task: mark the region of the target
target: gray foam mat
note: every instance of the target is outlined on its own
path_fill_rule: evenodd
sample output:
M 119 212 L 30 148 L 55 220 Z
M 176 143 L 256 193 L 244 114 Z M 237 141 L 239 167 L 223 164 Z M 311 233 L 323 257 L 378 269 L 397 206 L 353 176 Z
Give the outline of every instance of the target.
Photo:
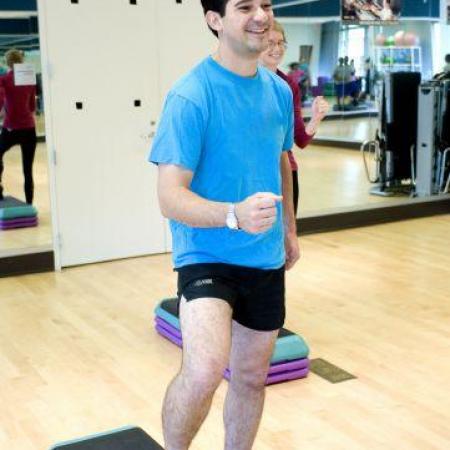
M 0 200 L 0 208 L 20 207 L 24 206 L 28 206 L 27 203 L 20 200 L 16 198 L 9 196 L 5 196 L 3 200 Z
M 58 444 L 49 450 L 165 450 L 159 444 L 148 435 L 145 431 L 138 427 L 133 427 L 127 429 L 117 430 L 64 443 Z

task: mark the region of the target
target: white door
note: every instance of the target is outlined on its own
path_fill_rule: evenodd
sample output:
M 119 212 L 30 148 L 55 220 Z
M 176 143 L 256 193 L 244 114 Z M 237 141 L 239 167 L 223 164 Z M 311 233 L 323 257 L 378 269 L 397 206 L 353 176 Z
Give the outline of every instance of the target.
M 204 19 L 202 7 L 199 0 L 183 0 L 180 4 L 173 0 L 157 0 L 157 27 L 159 46 L 159 58 L 160 90 L 163 100 L 173 83 L 197 64 L 204 58 L 213 52 L 217 44 L 217 40 L 209 30 Z
M 95 0 L 75 2 L 57 0 L 40 0 L 39 13 L 42 52 L 44 61 L 43 74 L 49 153 L 55 152 L 56 165 L 51 169 L 53 176 L 52 202 L 54 224 L 60 246 L 56 249 L 57 265 L 65 266 L 166 251 L 165 221 L 160 214 L 156 194 L 156 169 L 146 161 L 150 143 L 148 135 L 151 128 L 150 121 L 156 120 L 160 104 L 157 67 L 156 4 L 155 0 L 138 1 L 135 6 L 124 0 Z

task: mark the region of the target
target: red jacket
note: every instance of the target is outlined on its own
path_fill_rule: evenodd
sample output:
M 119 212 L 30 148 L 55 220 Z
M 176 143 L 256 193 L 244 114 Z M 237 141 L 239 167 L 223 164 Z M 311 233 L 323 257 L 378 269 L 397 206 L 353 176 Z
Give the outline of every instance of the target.
M 294 120 L 294 140 L 297 146 L 301 148 L 305 148 L 309 144 L 313 138 L 313 136 L 306 133 L 305 126 L 302 116 L 300 98 L 301 98 L 299 86 L 292 81 L 288 76 L 281 71 L 277 69 L 277 75 L 287 82 L 291 89 L 293 94 Z M 299 170 L 293 154 L 289 151 L 289 158 L 291 165 L 292 170 Z
M 5 115 L 3 123 L 3 127 L 10 130 L 35 128 L 35 121 L 34 117 L 36 89 L 35 85 L 23 86 L 15 86 L 14 81 L 14 73 L 12 70 L 0 77 L 0 110 L 5 107 Z

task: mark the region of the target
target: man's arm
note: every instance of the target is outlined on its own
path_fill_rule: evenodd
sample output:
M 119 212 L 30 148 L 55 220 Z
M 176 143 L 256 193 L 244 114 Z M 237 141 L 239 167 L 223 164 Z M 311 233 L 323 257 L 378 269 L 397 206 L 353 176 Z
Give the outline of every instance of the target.
M 283 200 L 283 216 L 285 235 L 285 241 L 286 261 L 285 266 L 287 270 L 291 269 L 296 263 L 300 256 L 297 234 L 296 221 L 293 202 L 293 191 L 292 172 L 287 153 L 284 151 L 281 156 L 280 166 L 282 178 Z
M 225 227 L 229 203 L 211 201 L 201 197 L 190 190 L 190 186 L 193 176 L 192 171 L 173 164 L 159 164 L 158 187 L 158 193 L 161 211 L 165 217 L 184 223 L 192 227 L 203 228 Z M 271 193 L 257 193 L 236 204 L 235 211 L 239 226 L 244 231 L 255 234 L 264 232 L 271 228 L 276 219 L 276 202 L 281 201 L 281 197 Z

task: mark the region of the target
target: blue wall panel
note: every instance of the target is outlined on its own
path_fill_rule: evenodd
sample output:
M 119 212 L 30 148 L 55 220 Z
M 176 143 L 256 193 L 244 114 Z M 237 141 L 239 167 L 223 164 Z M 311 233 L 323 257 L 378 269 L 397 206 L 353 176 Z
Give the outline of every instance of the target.
M 38 33 L 38 22 L 37 17 L 31 17 L 28 19 L 0 19 L 0 34 L 7 35 L 18 35 L 33 34 Z
M 0 11 L 37 11 L 37 0 L 0 0 Z
M 279 17 L 319 17 L 340 16 L 340 0 L 316 0 L 318 1 L 309 2 L 302 4 L 284 7 L 285 8 L 275 8 L 275 15 Z M 279 6 L 285 3 L 293 2 L 291 0 L 273 0 L 273 6 Z

